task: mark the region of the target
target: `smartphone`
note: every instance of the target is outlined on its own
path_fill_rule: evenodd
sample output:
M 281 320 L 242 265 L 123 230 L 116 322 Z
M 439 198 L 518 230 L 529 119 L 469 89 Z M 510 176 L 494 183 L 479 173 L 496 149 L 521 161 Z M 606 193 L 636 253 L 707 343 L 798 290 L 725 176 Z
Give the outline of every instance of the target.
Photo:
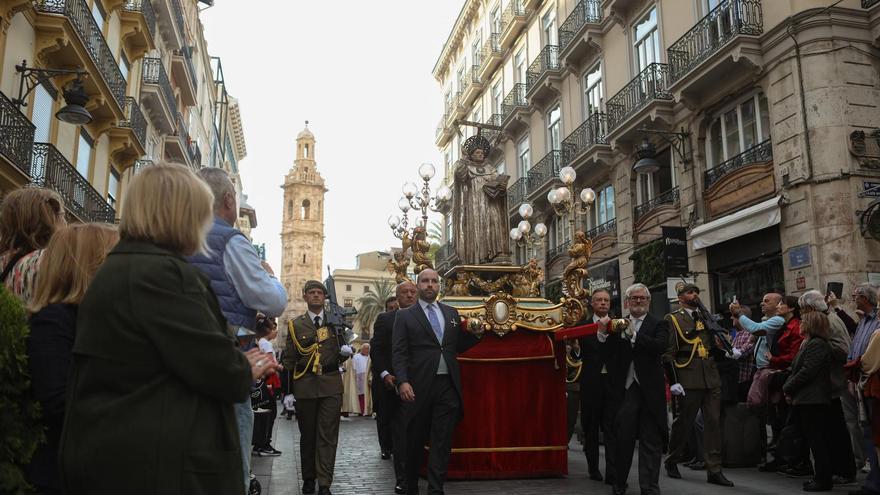
M 832 292 L 834 293 L 837 299 L 841 299 L 843 284 L 842 282 L 827 282 L 826 295 Z
M 732 304 L 738 304 L 738 300 L 736 295 L 734 293 L 732 300 Z

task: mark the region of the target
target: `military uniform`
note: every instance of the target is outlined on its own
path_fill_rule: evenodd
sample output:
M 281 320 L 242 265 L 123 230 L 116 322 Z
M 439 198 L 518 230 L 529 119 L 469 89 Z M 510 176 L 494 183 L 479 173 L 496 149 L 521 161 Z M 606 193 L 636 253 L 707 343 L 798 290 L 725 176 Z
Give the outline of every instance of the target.
M 704 425 L 704 439 L 706 469 L 710 473 L 721 473 L 721 450 L 722 444 L 720 427 L 721 381 L 715 361 L 711 355 L 717 352 L 713 336 L 706 327 L 704 317 L 697 310 L 690 312 L 683 308 L 669 314 L 665 318 L 669 323 L 669 340 L 664 359 L 670 384 L 678 383 L 685 389 L 685 396 L 678 396 L 679 413 L 672 423 L 669 446 L 669 455 L 665 461 L 667 466 L 682 463 L 688 437 L 693 428 L 697 412 L 702 410 Z
M 296 400 L 297 418 L 300 434 L 300 448 L 303 480 L 317 480 L 320 487 L 330 487 L 333 477 L 342 401 L 343 385 L 339 367 L 346 358 L 340 354 L 340 342 L 332 329 L 323 325 L 316 327 L 315 323 L 306 313 L 288 322 L 288 335 L 282 364 L 291 372 L 293 394 Z

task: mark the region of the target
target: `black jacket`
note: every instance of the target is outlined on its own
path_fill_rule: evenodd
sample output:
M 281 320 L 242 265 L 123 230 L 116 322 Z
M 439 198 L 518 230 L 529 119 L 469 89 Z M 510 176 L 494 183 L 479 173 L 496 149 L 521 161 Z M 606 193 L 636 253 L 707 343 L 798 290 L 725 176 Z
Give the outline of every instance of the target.
M 412 387 L 416 396 L 415 403 L 407 407 L 407 421 L 419 413 L 436 374 L 441 356 L 445 359 L 451 379 L 462 403 L 462 390 L 459 365 L 456 357 L 480 341 L 474 336 L 460 329 L 460 319 L 457 309 L 439 302 L 443 318 L 444 331 L 442 344 L 437 339 L 419 302 L 412 306 L 397 312 L 393 328 L 393 341 L 392 348 L 394 373 L 399 383 L 408 382 Z
M 830 371 L 832 351 L 830 345 L 827 340 L 816 337 L 810 337 L 803 345 L 795 357 L 790 370 L 790 374 L 783 386 L 783 392 L 791 397 L 793 405 L 822 404 L 829 404 L 831 400 L 831 384 Z
M 371 367 L 374 375 L 373 379 L 375 384 L 377 379 L 381 380 L 381 374 L 383 370 L 394 375 L 392 360 L 392 345 L 393 327 L 397 310 L 381 313 L 377 318 L 374 324 L 373 331 L 373 336 L 370 342 L 371 346 L 370 352 L 370 356 L 372 363 Z
M 31 380 L 31 389 L 35 397 L 40 402 L 43 423 L 46 428 L 46 442 L 39 446 L 26 470 L 28 481 L 42 494 L 62 493 L 58 454 L 65 410 L 65 399 L 76 331 L 77 306 L 72 304 L 50 304 L 30 317 L 30 334 L 27 340 L 28 364 Z

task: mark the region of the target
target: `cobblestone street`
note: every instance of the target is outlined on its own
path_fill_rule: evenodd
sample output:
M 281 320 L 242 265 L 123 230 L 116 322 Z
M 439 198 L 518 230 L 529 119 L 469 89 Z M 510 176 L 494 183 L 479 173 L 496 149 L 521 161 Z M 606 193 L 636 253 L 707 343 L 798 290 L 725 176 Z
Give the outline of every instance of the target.
M 341 423 L 339 444 L 334 481 L 332 490 L 335 495 L 393 494 L 393 470 L 391 462 L 380 460 L 374 420 L 367 418 L 351 418 Z M 522 480 L 448 482 L 445 491 L 450 495 L 484 494 L 489 495 L 531 495 L 608 494 L 612 491 L 608 485 L 588 480 L 586 463 L 577 440 L 571 442 L 568 477 L 562 478 Z M 793 479 L 777 474 L 760 472 L 755 469 L 729 469 L 724 472 L 737 485 L 733 490 L 705 484 L 705 472 L 697 472 L 681 467 L 684 480 L 672 480 L 661 473 L 660 485 L 664 493 L 701 495 L 718 493 L 766 495 L 785 493 L 802 493 L 800 485 L 807 479 Z M 298 449 L 298 429 L 295 420 L 278 419 L 273 437 L 275 447 L 284 452 L 281 457 L 253 458 L 253 468 L 263 486 L 263 495 L 300 495 L 301 482 Z M 629 494 L 638 493 L 637 466 L 634 461 L 629 480 Z M 844 493 L 857 487 L 857 484 L 835 487 L 834 493 Z M 426 492 L 426 481 L 421 479 L 421 494 Z

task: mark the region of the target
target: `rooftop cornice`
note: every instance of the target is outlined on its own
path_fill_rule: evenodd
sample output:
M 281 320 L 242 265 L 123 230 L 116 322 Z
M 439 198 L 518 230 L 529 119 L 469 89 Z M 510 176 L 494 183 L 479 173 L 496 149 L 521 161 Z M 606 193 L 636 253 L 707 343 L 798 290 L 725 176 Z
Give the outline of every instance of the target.
M 467 30 L 478 10 L 482 0 L 464 0 L 464 4 L 436 62 L 434 67 L 432 73 L 437 81 L 441 81 L 440 74 L 444 72 L 450 63 L 450 59 L 460 46 L 462 40 L 466 34 Z

